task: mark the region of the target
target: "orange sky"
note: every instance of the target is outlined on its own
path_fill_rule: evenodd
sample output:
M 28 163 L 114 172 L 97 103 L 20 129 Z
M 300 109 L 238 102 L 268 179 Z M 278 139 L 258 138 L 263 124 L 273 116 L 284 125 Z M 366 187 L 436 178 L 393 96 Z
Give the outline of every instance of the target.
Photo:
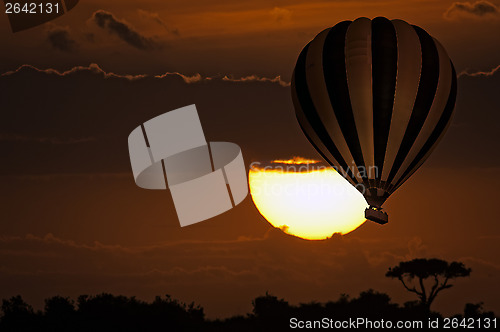
M 50 24 L 15 34 L 11 33 L 5 16 L 1 18 L 0 33 L 4 47 L 10 50 L 0 55 L 0 63 L 4 71 L 25 63 L 46 67 L 54 66 L 60 69 L 96 62 L 107 70 L 125 73 L 146 73 L 154 74 L 174 70 L 188 73 L 248 75 L 256 73 L 271 76 L 280 75 L 289 80 L 296 56 L 305 43 L 323 29 L 343 20 L 365 16 L 372 18 L 380 15 L 390 18 L 400 18 L 424 27 L 432 35 L 437 37 L 448 50 L 459 72 L 464 69 L 485 70 L 496 66 L 500 48 L 492 31 L 498 31 L 500 24 L 497 14 L 491 13 L 480 16 L 461 10 L 452 10 L 454 1 L 321 1 L 315 2 L 293 1 L 246 1 L 242 2 L 218 1 L 191 1 L 187 3 L 180 1 L 141 1 L 140 6 L 134 1 L 86 1 L 79 4 L 77 9 L 70 12 Z M 96 10 L 104 10 L 114 15 L 116 19 L 125 22 L 140 35 L 164 46 L 160 49 L 145 51 L 132 47 L 121 39 L 98 27 L 91 17 Z M 68 53 L 51 46 L 47 39 L 48 33 L 56 28 L 62 28 L 68 31 L 68 39 L 75 41 L 75 49 Z
M 5 15 L 0 18 L 0 73 L 14 70 L 26 63 L 42 70 L 27 67 L 9 75 L 1 75 L 0 170 L 0 298 L 20 294 L 39 307 L 44 297 L 60 294 L 66 296 L 105 291 L 148 299 L 167 293 L 184 301 L 202 304 L 210 317 L 248 313 L 252 298 L 269 291 L 294 303 L 335 299 L 342 293 L 353 294 L 371 288 L 388 293 L 398 304 L 414 299 L 395 281 L 383 277 L 387 268 L 402 260 L 423 256 L 462 261 L 473 269 L 470 278 L 458 281 L 455 287 L 436 298 L 435 309 L 447 314 L 462 312 L 465 303 L 485 301 L 485 308 L 500 313 L 500 298 L 497 285 L 500 271 L 500 231 L 496 218 L 500 138 L 499 118 L 500 54 L 500 0 L 489 2 L 498 12 L 481 15 L 457 9 L 453 1 L 285 1 L 195 2 L 153 1 L 82 1 L 75 9 L 49 24 L 12 35 Z M 319 158 L 296 124 L 288 84 L 296 58 L 302 47 L 322 29 L 345 19 L 379 15 L 400 18 L 421 26 L 443 43 L 460 73 L 467 70 L 472 74 L 460 74 L 456 114 L 446 137 L 422 169 L 386 202 L 391 222 L 383 227 L 369 222 L 345 237 L 319 242 L 301 241 L 271 228 L 254 207 L 249 197 L 238 207 L 209 221 L 180 229 L 169 193 L 137 189 L 130 171 L 126 139 L 130 131 L 140 123 L 166 111 L 196 102 L 207 140 L 235 142 L 241 146 L 246 164 L 298 156 L 310 159 Z M 138 35 L 143 44 L 134 44 L 97 25 L 92 16 L 99 10 L 108 12 Z M 185 82 L 180 75 L 153 78 L 166 72 L 214 77 L 210 80 Z M 250 75 L 271 78 L 280 75 L 283 81 L 241 81 L 237 78 Z M 51 32 L 63 30 L 65 39 L 58 44 L 50 43 Z M 82 68 L 60 75 L 42 69 L 69 70 L 77 65 Z M 236 80 L 222 80 L 225 75 Z

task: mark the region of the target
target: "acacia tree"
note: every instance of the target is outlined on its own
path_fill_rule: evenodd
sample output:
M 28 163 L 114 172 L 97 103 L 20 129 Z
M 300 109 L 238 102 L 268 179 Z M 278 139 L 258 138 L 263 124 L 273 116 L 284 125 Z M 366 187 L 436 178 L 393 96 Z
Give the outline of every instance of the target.
M 416 294 L 419 298 L 423 306 L 428 310 L 439 292 L 445 289 L 451 288 L 453 285 L 449 283 L 452 279 L 460 277 L 465 277 L 470 275 L 471 269 L 466 267 L 462 262 L 455 262 L 449 263 L 446 261 L 438 259 L 414 259 L 410 261 L 400 262 L 397 266 L 390 268 L 386 274 L 386 277 L 397 278 L 407 290 Z M 425 280 L 430 279 L 430 284 Z

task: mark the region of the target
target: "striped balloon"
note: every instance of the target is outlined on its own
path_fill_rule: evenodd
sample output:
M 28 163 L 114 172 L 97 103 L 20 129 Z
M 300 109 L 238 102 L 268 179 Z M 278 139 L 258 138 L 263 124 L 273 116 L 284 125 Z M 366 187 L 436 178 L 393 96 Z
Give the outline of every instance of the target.
M 292 80 L 292 96 L 297 118 L 303 132 L 322 157 L 363 193 L 371 207 L 378 210 L 389 196 L 407 180 L 425 161 L 447 129 L 453 112 L 457 89 L 457 80 L 454 67 L 442 45 L 422 29 L 402 21 L 378 17 L 374 19 L 359 18 L 354 21 L 343 21 L 323 31 L 304 47 L 298 58 Z

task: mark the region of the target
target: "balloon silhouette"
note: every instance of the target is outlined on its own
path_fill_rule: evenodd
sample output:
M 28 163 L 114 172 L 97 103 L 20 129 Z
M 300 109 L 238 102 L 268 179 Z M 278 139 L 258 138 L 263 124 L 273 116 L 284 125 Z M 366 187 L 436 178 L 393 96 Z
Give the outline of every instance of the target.
M 41 1 L 16 1 L 4 0 L 5 8 L 5 12 L 7 13 L 12 32 L 17 32 L 38 26 L 61 16 L 73 8 L 78 4 L 79 0 L 63 0 Z
M 452 63 L 442 45 L 421 28 L 402 21 L 378 17 L 374 19 L 359 18 L 354 21 L 343 21 L 323 31 L 304 47 L 298 58 L 292 80 L 292 97 L 297 119 L 306 137 L 326 161 L 337 169 L 348 181 L 362 192 L 370 207 L 365 212 L 366 218 L 382 224 L 388 221 L 388 215 L 381 210 L 384 202 L 397 189 L 420 167 L 434 149 L 449 125 L 456 99 L 457 85 L 456 73 Z

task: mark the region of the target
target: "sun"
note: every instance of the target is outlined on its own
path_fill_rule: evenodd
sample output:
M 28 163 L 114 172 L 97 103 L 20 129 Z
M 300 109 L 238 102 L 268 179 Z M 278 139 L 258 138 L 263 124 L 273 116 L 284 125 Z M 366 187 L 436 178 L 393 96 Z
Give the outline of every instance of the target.
M 357 190 L 335 170 L 329 167 L 312 167 L 319 162 L 296 157 L 290 160 L 276 160 L 264 168 L 261 163 L 253 163 L 249 173 L 249 186 L 253 201 L 259 211 L 270 224 L 281 229 L 288 234 L 302 238 L 312 240 L 326 239 L 336 233 L 346 234 L 356 229 L 365 222 L 364 211 L 368 205 L 361 193 Z

